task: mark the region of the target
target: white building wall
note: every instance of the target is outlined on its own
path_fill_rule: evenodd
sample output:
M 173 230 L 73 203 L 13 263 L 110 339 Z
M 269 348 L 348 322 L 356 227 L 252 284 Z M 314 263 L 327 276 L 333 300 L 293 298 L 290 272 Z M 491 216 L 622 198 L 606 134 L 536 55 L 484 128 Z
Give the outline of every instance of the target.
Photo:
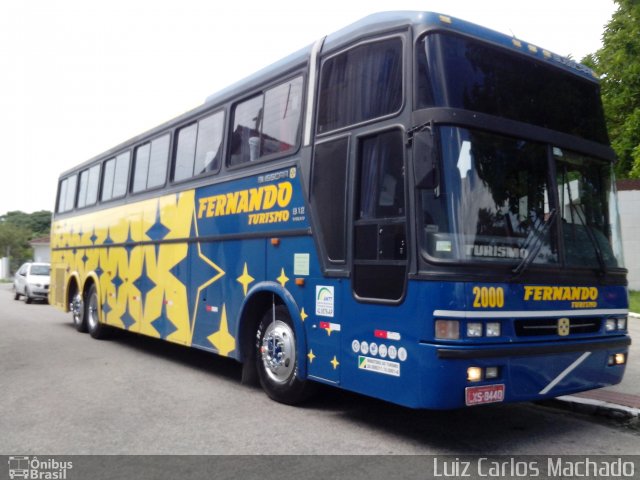
M 0 259 L 0 279 L 6 279 L 10 278 L 10 262 L 8 257 L 3 257 L 1 258 Z
M 50 263 L 50 248 L 49 244 L 32 244 L 33 250 L 33 260 L 37 262 Z
M 618 192 L 619 200 L 619 208 L 621 224 L 625 266 L 629 270 L 628 279 L 630 290 L 640 290 L 640 190 L 622 190 Z

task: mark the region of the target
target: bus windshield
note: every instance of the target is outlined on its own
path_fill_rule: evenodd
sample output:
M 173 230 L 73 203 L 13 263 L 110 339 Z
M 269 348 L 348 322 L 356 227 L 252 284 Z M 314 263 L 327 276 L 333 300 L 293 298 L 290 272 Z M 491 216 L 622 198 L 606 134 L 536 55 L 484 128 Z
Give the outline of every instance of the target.
M 571 73 L 525 56 L 512 53 L 505 49 L 455 35 L 440 33 L 432 33 L 425 36 L 417 49 L 418 76 L 417 81 L 417 108 L 440 107 L 450 107 L 475 111 L 519 121 L 577 136 L 608 145 L 608 136 L 599 91 L 599 85 Z
M 621 265 L 619 242 L 620 238 L 615 198 L 613 194 L 609 163 L 552 147 L 554 163 L 550 162 L 548 145 L 464 128 L 443 126 L 438 129 L 441 154 L 441 179 L 437 188 L 420 190 L 423 249 L 433 260 L 510 263 L 517 265 L 527 259 L 530 263 L 552 265 L 561 263 L 560 248 L 564 247 L 564 262 L 569 266 L 616 267 Z M 551 165 L 557 178 L 551 177 Z

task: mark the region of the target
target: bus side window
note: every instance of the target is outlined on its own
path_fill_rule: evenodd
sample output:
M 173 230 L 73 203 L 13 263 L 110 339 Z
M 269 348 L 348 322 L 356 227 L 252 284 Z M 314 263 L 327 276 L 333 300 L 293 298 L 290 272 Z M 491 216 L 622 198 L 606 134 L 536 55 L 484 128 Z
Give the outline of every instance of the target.
M 136 148 L 133 187 L 133 193 L 160 186 L 165 184 L 169 148 L 170 138 L 169 134 L 165 134 L 149 143 L 144 144 Z
M 233 166 L 252 161 L 271 155 L 291 150 L 296 146 L 301 116 L 302 94 L 302 77 L 297 77 L 292 80 L 269 89 L 262 93 L 235 105 L 233 112 L 233 128 L 230 140 L 230 149 L 229 165 Z

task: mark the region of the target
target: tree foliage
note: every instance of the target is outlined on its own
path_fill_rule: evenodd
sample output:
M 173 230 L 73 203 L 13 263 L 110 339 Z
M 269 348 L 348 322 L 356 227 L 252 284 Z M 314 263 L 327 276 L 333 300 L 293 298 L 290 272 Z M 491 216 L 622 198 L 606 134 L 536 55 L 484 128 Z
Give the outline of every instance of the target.
M 31 259 L 33 254 L 33 250 L 29 243 L 30 240 L 37 237 L 48 236 L 51 224 L 51 212 L 43 210 L 29 214 L 19 211 L 12 211 L 0 216 L 0 257 L 10 257 L 11 263 L 11 268 L 14 272 L 20 264 Z
M 615 0 L 618 8 L 605 28 L 602 48 L 595 53 L 588 56 L 583 61 L 601 75 L 602 87 L 602 97 L 612 146 L 620 159 L 615 169 L 619 177 L 633 177 L 640 178 L 640 0 Z

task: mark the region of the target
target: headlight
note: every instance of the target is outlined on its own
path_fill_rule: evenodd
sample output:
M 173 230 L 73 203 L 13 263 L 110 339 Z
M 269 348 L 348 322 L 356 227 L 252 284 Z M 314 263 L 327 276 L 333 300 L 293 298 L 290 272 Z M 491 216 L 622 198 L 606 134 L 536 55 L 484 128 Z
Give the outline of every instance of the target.
M 627 325 L 627 317 L 620 317 L 622 318 L 618 318 L 616 322 L 617 324 L 617 329 L 620 330 L 625 330 Z
M 605 329 L 607 332 L 611 332 L 616 330 L 617 326 L 617 322 L 616 319 L 606 319 Z
M 474 322 L 472 323 L 467 323 L 467 337 L 481 337 L 482 335 L 482 323 Z
M 499 337 L 501 334 L 501 329 L 500 322 L 488 322 L 486 325 L 486 336 L 489 337 Z

